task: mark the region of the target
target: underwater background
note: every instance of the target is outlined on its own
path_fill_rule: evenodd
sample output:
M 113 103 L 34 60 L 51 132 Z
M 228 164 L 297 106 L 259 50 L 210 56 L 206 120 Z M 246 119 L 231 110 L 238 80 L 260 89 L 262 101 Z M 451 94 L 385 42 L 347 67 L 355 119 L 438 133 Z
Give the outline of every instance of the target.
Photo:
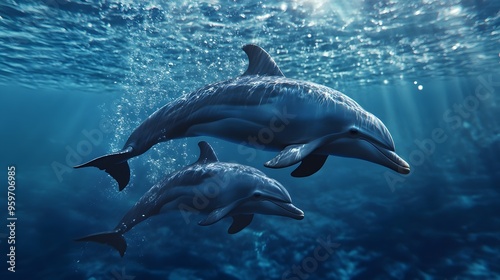
M 0 5 L 0 183 L 0 245 L 0 279 L 438 279 L 500 279 L 500 1 L 297 0 L 293 1 L 137 1 L 1 0 Z M 206 84 L 238 76 L 247 69 L 247 58 L 241 47 L 252 42 L 267 50 L 287 77 L 320 83 L 345 93 L 384 122 L 394 138 L 397 153 L 411 164 L 412 172 L 406 176 L 366 161 L 331 156 L 319 172 L 307 178 L 290 177 L 292 168 L 273 170 L 262 166 L 277 153 L 258 150 L 244 155 L 237 144 L 209 137 L 174 140 L 156 145 L 145 154 L 130 161 L 132 176 L 130 185 L 120 193 L 113 178 L 95 168 L 72 170 L 72 166 L 121 148 L 134 128 L 159 107 Z M 157 180 L 197 160 L 199 140 L 209 141 L 221 160 L 254 166 L 286 186 L 295 205 L 306 212 L 302 222 L 281 217 L 257 215 L 251 225 L 236 235 L 227 235 L 228 219 L 206 228 L 185 221 L 179 212 L 153 217 L 125 235 L 129 246 L 123 259 L 110 246 L 73 242 L 76 237 L 112 229 L 126 212 Z M 7 199 L 7 166 L 16 166 L 15 272 L 8 271 L 9 237 Z M 314 252 L 326 242 L 334 244 L 326 258 L 318 259 Z

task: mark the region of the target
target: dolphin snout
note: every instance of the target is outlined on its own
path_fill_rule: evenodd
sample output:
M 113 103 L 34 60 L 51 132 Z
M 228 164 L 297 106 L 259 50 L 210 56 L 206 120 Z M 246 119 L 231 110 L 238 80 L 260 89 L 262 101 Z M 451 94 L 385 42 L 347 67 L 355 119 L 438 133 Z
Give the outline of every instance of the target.
M 405 161 L 402 158 L 398 157 L 399 159 L 399 164 L 397 172 L 403 174 L 409 174 L 410 172 L 410 165 Z
M 286 211 L 288 217 L 299 220 L 302 220 L 304 217 L 304 212 L 291 203 L 285 203 L 281 202 L 273 201 L 273 203 L 281 208 Z
M 401 174 L 409 174 L 410 172 L 410 165 L 398 155 L 394 152 L 390 150 L 380 148 L 376 146 L 375 146 L 391 163 L 391 164 L 390 168 L 397 172 Z

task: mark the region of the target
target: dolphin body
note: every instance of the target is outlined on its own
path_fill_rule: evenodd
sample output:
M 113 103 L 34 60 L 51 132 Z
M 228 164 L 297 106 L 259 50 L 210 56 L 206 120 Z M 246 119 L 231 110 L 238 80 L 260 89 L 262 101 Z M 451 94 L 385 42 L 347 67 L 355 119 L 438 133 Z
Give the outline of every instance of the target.
M 211 136 L 260 149 L 280 151 L 276 157 L 264 164 L 268 168 L 283 168 L 302 162 L 291 174 L 295 177 L 305 177 L 313 174 L 321 168 L 329 155 L 357 158 L 380 164 L 403 174 L 410 173 L 410 166 L 395 153 L 395 146 L 391 135 L 381 120 L 365 110 L 352 99 L 338 91 L 315 83 L 286 78 L 268 53 L 256 45 L 245 45 L 243 49 L 249 58 L 249 66 L 244 74 L 232 79 L 207 85 L 166 105 L 155 112 L 133 131 L 121 151 L 102 156 L 74 168 L 93 166 L 105 171 L 118 181 L 120 191 L 126 186 L 130 179 L 130 171 L 127 160 L 145 152 L 157 143 L 184 137 Z
M 123 235 L 139 223 L 151 217 L 169 210 L 179 210 L 209 215 L 198 224 L 203 226 L 211 225 L 226 217 L 232 217 L 233 221 L 228 230 L 229 234 L 237 233 L 250 224 L 255 213 L 269 215 L 285 216 L 299 220 L 304 218 L 304 212 L 293 205 L 289 194 L 285 188 L 277 181 L 268 177 L 260 171 L 252 167 L 231 163 L 219 162 L 211 146 L 203 141 L 198 143 L 200 150 L 199 159 L 194 163 L 166 177 L 154 186 L 140 198 L 138 202 L 128 211 L 113 231 L 90 235 L 76 240 L 77 241 L 90 241 L 102 243 L 112 246 L 123 256 L 126 250 L 127 245 Z M 187 212 L 183 215 L 193 214 Z

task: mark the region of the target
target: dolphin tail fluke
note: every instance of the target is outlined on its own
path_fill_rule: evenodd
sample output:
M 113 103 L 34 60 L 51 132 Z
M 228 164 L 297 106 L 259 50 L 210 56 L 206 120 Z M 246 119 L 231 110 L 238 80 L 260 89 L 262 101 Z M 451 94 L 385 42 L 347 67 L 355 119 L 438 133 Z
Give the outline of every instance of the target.
M 123 257 L 127 247 L 127 244 L 122 234 L 118 232 L 112 231 L 114 232 L 107 232 L 90 235 L 79 239 L 74 240 L 77 241 L 90 241 L 105 244 L 111 246 L 117 250 L 120 254 L 122 258 Z
M 113 177 L 118 183 L 120 191 L 124 189 L 129 182 L 130 178 L 130 169 L 127 161 L 130 157 L 131 149 L 127 150 L 102 156 L 80 165 L 74 166 L 74 168 L 80 168 L 92 166 L 103 170 Z

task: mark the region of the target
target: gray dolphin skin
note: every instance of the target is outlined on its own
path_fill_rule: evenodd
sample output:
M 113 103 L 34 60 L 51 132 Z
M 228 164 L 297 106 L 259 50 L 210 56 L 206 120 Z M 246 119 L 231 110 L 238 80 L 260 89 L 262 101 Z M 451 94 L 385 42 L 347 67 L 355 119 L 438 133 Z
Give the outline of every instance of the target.
M 123 258 L 127 245 L 123 235 L 139 223 L 153 216 L 172 210 L 186 211 L 182 215 L 201 214 L 207 214 L 206 218 L 197 224 L 204 226 L 213 224 L 226 217 L 232 217 L 233 221 L 228 230 L 228 234 L 235 234 L 249 225 L 253 218 L 254 214 L 258 214 L 282 216 L 300 220 L 304 218 L 304 212 L 293 205 L 288 191 L 277 181 L 268 177 L 260 171 L 251 167 L 233 163 L 219 162 L 212 148 L 208 143 L 202 141 L 198 143 L 200 150 L 200 157 L 196 162 L 166 177 L 147 191 L 127 213 L 112 231 L 90 235 L 76 240 L 77 241 L 91 241 L 109 245 L 116 249 Z
M 103 156 L 74 167 L 79 168 L 93 166 L 106 171 L 117 181 L 121 191 L 130 181 L 130 171 L 127 160 L 145 152 L 157 143 L 185 137 L 210 136 L 264 150 L 280 151 L 276 157 L 265 163 L 265 167 L 282 168 L 301 163 L 291 174 L 295 177 L 305 177 L 313 174 L 321 168 L 329 155 L 363 159 L 389 168 L 399 173 L 406 174 L 410 173 L 410 166 L 395 153 L 395 146 L 391 135 L 381 120 L 365 110 L 352 99 L 338 91 L 315 83 L 286 78 L 268 53 L 257 45 L 245 45 L 243 49 L 249 58 L 249 66 L 244 74 L 232 79 L 207 85 L 168 104 L 156 111 L 134 130 L 121 151 Z

